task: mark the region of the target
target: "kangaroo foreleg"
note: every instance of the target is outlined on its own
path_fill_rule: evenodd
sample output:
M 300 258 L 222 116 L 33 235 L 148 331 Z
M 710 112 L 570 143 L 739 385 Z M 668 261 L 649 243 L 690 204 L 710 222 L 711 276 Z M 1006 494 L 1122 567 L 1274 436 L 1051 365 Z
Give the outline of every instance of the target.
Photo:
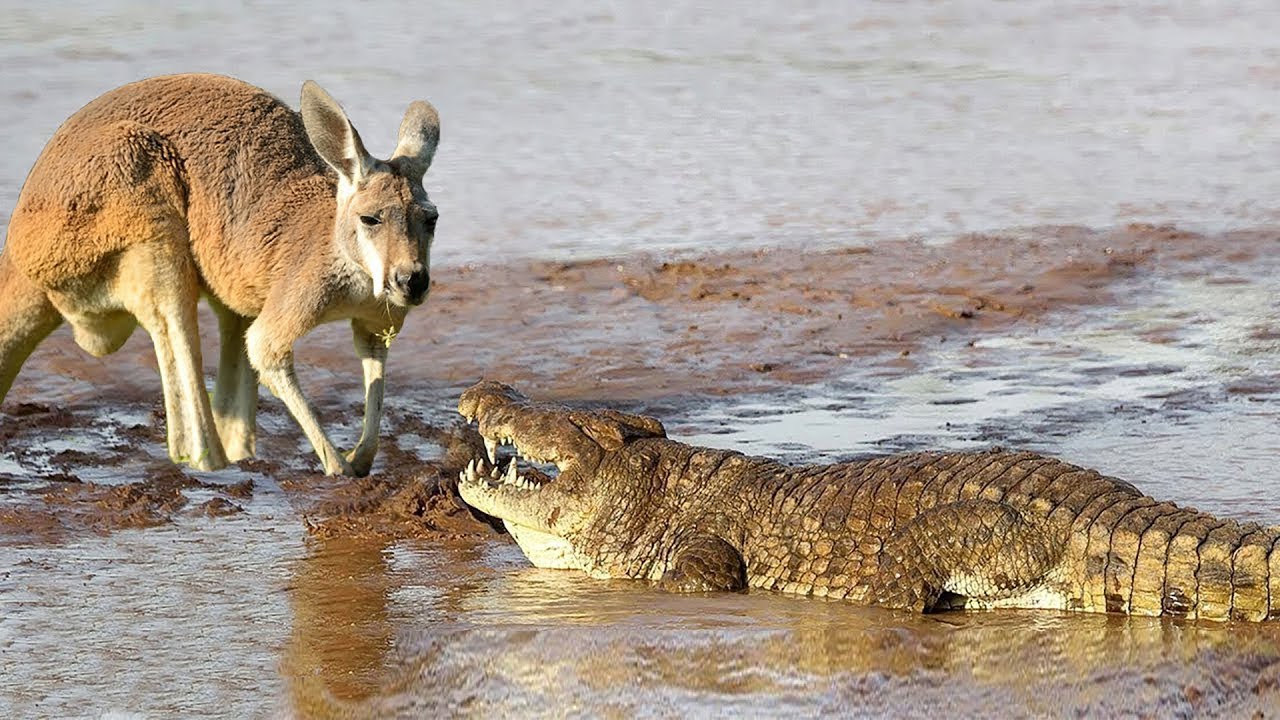
M 246 335 L 246 350 L 251 364 L 258 374 L 260 381 L 283 402 L 298 423 L 319 457 L 326 475 L 354 475 L 352 467 L 336 448 L 321 426 L 314 410 L 303 394 L 297 380 L 293 362 L 292 345 L 294 338 L 273 329 L 274 315 L 265 312 L 252 322 Z
M 362 363 L 365 395 L 365 407 L 362 434 L 355 448 L 345 456 L 357 476 L 367 475 L 370 471 L 378 449 L 380 426 L 383 410 L 383 401 L 385 389 L 385 366 L 391 334 L 385 335 L 367 330 L 357 321 L 352 321 L 352 327 L 355 350 Z

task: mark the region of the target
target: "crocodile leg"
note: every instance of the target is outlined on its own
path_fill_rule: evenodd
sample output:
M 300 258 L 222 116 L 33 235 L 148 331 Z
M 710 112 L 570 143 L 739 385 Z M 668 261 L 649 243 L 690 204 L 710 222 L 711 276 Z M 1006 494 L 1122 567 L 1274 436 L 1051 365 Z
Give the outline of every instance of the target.
M 867 601 L 888 607 L 924 612 L 937 609 L 946 592 L 988 602 L 1018 596 L 1041 586 L 1047 572 L 1060 560 L 1063 544 L 1045 523 L 1031 523 L 1011 506 L 985 499 L 972 499 L 944 505 L 928 510 L 893 532 L 885 543 L 879 566 L 868 580 Z
M 672 592 L 740 591 L 746 588 L 746 572 L 744 560 L 738 550 L 721 538 L 713 535 L 699 534 L 685 541 L 677 549 L 670 569 L 664 573 L 658 585 L 663 589 Z

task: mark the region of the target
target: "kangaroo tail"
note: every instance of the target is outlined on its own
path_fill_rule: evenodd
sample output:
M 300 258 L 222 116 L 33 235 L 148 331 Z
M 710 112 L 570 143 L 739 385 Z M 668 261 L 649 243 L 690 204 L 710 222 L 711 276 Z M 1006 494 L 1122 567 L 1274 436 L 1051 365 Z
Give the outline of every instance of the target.
M 0 252 L 0 402 L 4 399 L 21 367 L 36 346 L 61 323 L 62 318 L 43 290 L 36 286 L 15 267 L 6 252 Z

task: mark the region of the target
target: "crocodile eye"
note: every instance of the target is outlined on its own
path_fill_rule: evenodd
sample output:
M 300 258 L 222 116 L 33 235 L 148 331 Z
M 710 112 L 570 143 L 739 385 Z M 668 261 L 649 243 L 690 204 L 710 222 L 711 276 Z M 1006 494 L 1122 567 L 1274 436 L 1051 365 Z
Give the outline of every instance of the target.
M 381 224 L 381 220 L 375 216 L 367 215 L 361 215 L 360 218 L 361 223 L 367 226 L 375 226 Z

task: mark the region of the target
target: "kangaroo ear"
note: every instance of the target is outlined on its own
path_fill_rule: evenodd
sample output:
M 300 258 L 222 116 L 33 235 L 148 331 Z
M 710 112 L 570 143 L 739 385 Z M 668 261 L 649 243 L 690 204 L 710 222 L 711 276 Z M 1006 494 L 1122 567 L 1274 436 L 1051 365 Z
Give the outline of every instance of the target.
M 308 80 L 302 85 L 301 102 L 301 114 L 308 137 L 322 159 L 337 171 L 346 182 L 353 184 L 360 180 L 372 167 L 375 161 L 365 149 L 359 135 L 338 103 L 315 82 Z
M 430 103 L 423 101 L 416 101 L 409 106 L 399 130 L 398 144 L 389 162 L 398 167 L 405 176 L 420 182 L 431 163 L 439 141 L 440 129 L 438 113 Z

